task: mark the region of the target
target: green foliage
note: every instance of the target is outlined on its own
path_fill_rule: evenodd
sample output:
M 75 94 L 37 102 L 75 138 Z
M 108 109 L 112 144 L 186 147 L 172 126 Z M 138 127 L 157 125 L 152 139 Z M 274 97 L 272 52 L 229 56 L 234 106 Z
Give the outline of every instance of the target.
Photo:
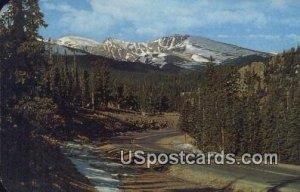
M 103 107 L 107 107 L 108 103 L 110 100 L 110 91 L 109 87 L 110 73 L 108 65 L 99 61 L 96 61 L 91 64 L 95 66 L 95 71 L 93 75 L 93 85 L 92 90 L 93 88 L 93 92 L 92 94 L 94 95 L 95 101 L 94 105 L 99 108 Z
M 299 101 L 300 83 L 299 78 L 300 54 L 294 48 L 292 50 L 273 57 L 264 67 L 264 75 L 260 76 L 258 72 L 253 70 L 243 71 L 243 77 L 240 76 L 237 68 L 231 67 L 222 67 L 218 68 L 211 64 L 208 65 L 198 89 L 186 94 L 185 100 L 191 102 L 192 105 L 184 105 L 181 113 L 180 124 L 181 129 L 196 138 L 198 144 L 201 149 L 205 151 L 221 151 L 232 152 L 237 154 L 246 153 L 265 153 L 274 152 L 279 154 L 281 161 L 299 163 L 300 161 L 300 150 L 299 146 L 300 140 L 300 110 Z
M 63 120 L 61 116 L 59 115 L 58 114 L 58 107 L 54 104 L 52 100 L 48 98 L 44 98 L 36 97 L 35 98 L 28 100 L 23 100 L 18 103 L 18 105 L 16 105 L 14 109 L 17 116 L 21 117 L 27 121 L 33 128 L 34 132 L 43 132 L 58 128 L 62 125 Z

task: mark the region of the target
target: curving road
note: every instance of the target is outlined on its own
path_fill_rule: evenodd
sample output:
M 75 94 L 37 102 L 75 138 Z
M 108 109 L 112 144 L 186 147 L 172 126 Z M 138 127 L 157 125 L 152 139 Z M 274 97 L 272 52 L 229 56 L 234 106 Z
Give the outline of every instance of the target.
M 182 174 L 211 174 L 216 175 L 223 180 L 229 183 L 231 182 L 236 185 L 247 186 L 251 186 L 254 190 L 261 191 L 275 191 L 300 192 L 300 166 L 290 165 L 239 165 L 220 165 L 212 164 L 210 165 L 178 165 L 184 170 Z M 163 145 L 157 141 L 169 140 L 178 136 L 184 135 L 179 130 L 167 128 L 169 129 L 155 130 L 151 130 L 143 132 L 129 132 L 121 136 L 116 137 L 111 139 L 111 144 L 120 149 L 131 150 L 133 151 L 138 150 L 142 150 L 146 152 L 153 153 L 161 152 L 168 153 L 177 151 L 172 149 L 172 145 L 171 143 Z M 179 141 L 173 141 L 178 143 Z

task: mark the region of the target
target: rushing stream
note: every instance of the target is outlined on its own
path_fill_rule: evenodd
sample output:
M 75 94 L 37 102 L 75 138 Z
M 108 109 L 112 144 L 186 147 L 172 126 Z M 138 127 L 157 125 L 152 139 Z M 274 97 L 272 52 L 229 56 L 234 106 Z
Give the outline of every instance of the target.
M 121 182 L 117 179 L 119 175 L 127 175 L 131 171 L 129 170 L 121 164 L 113 162 L 112 160 L 104 156 L 99 147 L 97 147 L 90 145 L 85 145 L 77 144 L 73 142 L 69 142 L 61 147 L 63 152 L 72 162 L 76 167 L 79 172 L 83 175 L 88 178 L 98 191 L 105 192 L 115 192 L 120 190 L 118 188 Z

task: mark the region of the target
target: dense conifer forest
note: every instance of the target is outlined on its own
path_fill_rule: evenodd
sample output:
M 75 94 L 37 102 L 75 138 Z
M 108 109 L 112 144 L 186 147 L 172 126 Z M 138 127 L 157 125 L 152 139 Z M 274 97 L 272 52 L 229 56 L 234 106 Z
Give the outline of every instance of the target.
M 1 170 L 0 175 L 6 182 L 11 182 L 11 178 L 18 181 L 28 184 L 30 178 L 49 177 L 32 172 L 33 169 L 43 169 L 35 163 L 39 158 L 38 154 L 33 153 L 32 148 L 41 137 L 63 130 L 66 126 L 66 117 L 72 116 L 77 110 L 105 110 L 109 108 L 153 114 L 158 114 L 166 112 L 180 112 L 180 128 L 196 139 L 198 147 L 204 151 L 222 151 L 240 154 L 247 152 L 252 153 L 278 153 L 281 162 L 300 163 L 300 48 L 292 49 L 274 56 L 264 63 L 255 63 L 251 65 L 261 65 L 260 71 L 246 65 L 218 66 L 212 62 L 207 65 L 204 70 L 198 71 L 180 70 L 176 68 L 170 72 L 136 63 L 117 62 L 101 57 L 72 55 L 56 54 L 52 49 L 46 49 L 45 43 L 37 32 L 40 27 L 46 27 L 37 0 L 26 0 L 22 1 L 12 1 L 8 9 L 0 18 L 1 105 Z M 13 165 L 14 169 L 7 169 Z
M 268 153 L 273 152 L 278 153 L 281 161 L 299 163 L 300 159 L 300 123 L 299 118 L 300 84 L 300 48 L 298 47 L 272 57 L 267 63 L 255 63 L 251 65 L 261 66 L 261 68 L 246 66 L 240 69 L 236 67 L 223 67 L 217 68 L 211 63 L 204 72 L 202 80 L 199 84 L 198 89 L 186 94 L 184 106 L 181 111 L 181 129 L 187 132 L 197 139 L 198 145 L 203 151 L 219 151 L 232 152 L 236 154 L 249 153 Z

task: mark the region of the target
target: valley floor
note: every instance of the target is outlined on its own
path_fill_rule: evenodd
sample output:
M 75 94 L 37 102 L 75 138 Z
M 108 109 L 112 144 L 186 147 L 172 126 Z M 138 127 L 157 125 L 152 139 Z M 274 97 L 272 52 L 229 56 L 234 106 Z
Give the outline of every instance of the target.
M 114 169 L 101 167 L 110 171 L 111 179 L 118 180 L 118 190 L 125 191 L 231 191 L 234 189 L 245 191 L 299 191 L 300 187 L 300 167 L 290 165 L 264 166 L 248 165 L 250 166 L 208 165 L 191 165 L 155 166 L 149 169 L 144 166 L 128 165 L 118 165 L 123 168 Z M 143 150 L 147 152 L 163 152 L 167 153 L 176 151 L 174 146 L 185 143 L 193 143 L 193 139 L 184 135 L 184 134 L 175 128 L 178 120 L 178 115 L 174 114 L 168 114 L 152 116 L 117 111 L 119 112 L 97 112 L 90 116 L 95 119 L 100 118 L 102 122 L 108 121 L 110 125 L 106 124 L 107 128 L 111 125 L 110 129 L 115 129 L 114 134 L 104 140 L 95 140 L 90 143 L 99 151 L 101 151 L 102 157 L 108 158 L 115 163 L 120 163 L 120 150 Z M 167 126 L 161 126 L 166 124 Z
M 175 127 L 178 121 L 178 114 L 173 114 L 149 115 L 125 112 L 119 111 L 109 112 L 98 112 L 88 115 L 89 118 L 96 119 L 104 123 L 107 130 L 113 131 L 116 134 L 108 138 L 102 139 L 88 140 L 87 136 L 80 136 L 72 142 L 68 142 L 64 144 L 63 150 L 76 166 L 79 171 L 88 178 L 98 191 L 123 191 L 127 192 L 134 191 L 221 191 L 230 191 L 230 188 L 219 189 L 182 179 L 171 175 L 167 166 L 155 166 L 149 169 L 144 166 L 128 165 L 124 165 L 120 164 L 120 150 L 143 150 L 149 152 L 166 152 L 163 142 L 168 141 L 167 137 L 171 139 L 174 137 L 181 143 L 183 138 L 181 132 L 176 129 L 168 128 L 170 126 Z M 193 141 L 189 137 L 188 141 Z M 110 135 L 107 131 L 106 136 Z M 159 141 L 162 143 L 157 144 Z M 173 150 L 167 150 L 169 152 Z
M 246 191 L 300 191 L 300 167 L 290 165 L 264 166 L 194 165 L 177 165 L 167 166 L 155 165 L 149 169 L 144 166 L 131 165 L 121 165 L 120 160 L 120 153 L 122 149 L 126 151 L 130 150 L 134 151 L 141 150 L 151 153 L 157 153 L 162 152 L 166 153 L 175 152 L 179 150 L 176 146 L 189 143 L 194 145 L 194 140 L 176 128 L 179 116 L 175 113 L 171 113 L 151 115 L 110 109 L 105 111 L 77 111 L 70 119 L 69 123 L 71 127 L 59 134 L 62 138 L 43 137 L 43 145 L 36 143 L 33 153 L 40 171 L 34 174 L 46 176 L 35 180 L 31 187 L 39 192 L 49 189 L 59 192 L 68 191 L 72 192 L 117 191 L 133 192 L 138 191 L 223 191 L 231 191 L 235 190 Z M 26 186 L 22 188 L 22 184 L 17 181 L 4 179 L 3 182 L 14 192 L 27 192 Z M 65 157 L 57 151 L 59 145 Z M 42 185 L 44 185 L 43 190 L 39 190 Z

